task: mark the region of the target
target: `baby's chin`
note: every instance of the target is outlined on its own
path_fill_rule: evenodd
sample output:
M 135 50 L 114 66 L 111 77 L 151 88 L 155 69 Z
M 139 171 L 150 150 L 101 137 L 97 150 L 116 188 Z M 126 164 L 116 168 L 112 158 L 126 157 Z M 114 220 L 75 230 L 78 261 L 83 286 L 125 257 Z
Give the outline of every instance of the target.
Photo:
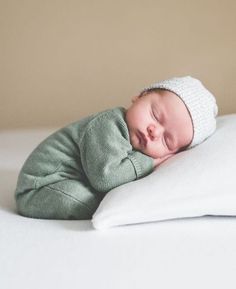
M 148 156 L 154 159 L 164 159 L 168 157 L 170 157 L 170 155 L 173 155 L 168 153 L 160 154 L 159 152 L 155 151 L 151 151 L 147 149 L 140 149 L 139 151 Z
M 134 147 L 134 149 L 154 159 L 160 158 L 163 156 L 160 156 L 157 152 L 153 152 L 148 150 L 145 148 L 146 149 L 139 147 Z
M 161 156 L 157 153 L 149 152 L 145 150 L 146 151 L 142 151 L 142 153 L 154 159 L 161 158 Z

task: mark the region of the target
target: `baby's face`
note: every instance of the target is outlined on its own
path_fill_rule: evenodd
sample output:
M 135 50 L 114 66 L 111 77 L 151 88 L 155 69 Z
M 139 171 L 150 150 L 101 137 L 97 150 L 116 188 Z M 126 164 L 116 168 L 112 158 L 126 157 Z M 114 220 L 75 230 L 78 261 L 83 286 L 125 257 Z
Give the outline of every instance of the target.
M 152 92 L 149 94 L 134 98 L 131 106 L 126 110 L 126 122 L 128 127 L 131 143 L 133 148 L 153 158 L 161 158 L 176 153 L 181 149 L 188 146 L 190 144 L 193 137 L 193 128 L 191 118 L 185 105 L 181 99 L 175 94 L 167 90 L 163 90 L 159 92 Z

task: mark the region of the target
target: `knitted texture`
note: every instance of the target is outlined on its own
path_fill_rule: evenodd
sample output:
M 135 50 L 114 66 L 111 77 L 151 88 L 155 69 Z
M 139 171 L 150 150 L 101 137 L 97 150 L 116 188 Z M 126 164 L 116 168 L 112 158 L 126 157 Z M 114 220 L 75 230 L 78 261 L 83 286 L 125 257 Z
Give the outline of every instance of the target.
M 25 216 L 37 218 L 56 219 L 85 219 L 90 218 L 99 204 L 100 198 L 107 192 L 116 187 L 143 177 L 152 172 L 154 168 L 154 163 L 152 158 L 138 151 L 133 150 L 129 137 L 128 128 L 125 121 L 125 108 L 118 107 L 92 115 L 69 125 L 55 132 L 37 146 L 25 162 L 19 174 L 15 194 L 18 212 Z
M 192 121 L 194 133 L 192 141 L 189 146 L 189 148 L 201 143 L 212 134 L 213 134 L 216 128 L 216 118 L 218 111 L 218 109 L 215 98 L 211 92 L 207 90 L 199 80 L 189 76 L 183 77 L 176 77 L 156 83 L 144 88 L 141 92 L 147 91 L 153 88 L 157 88 L 164 89 L 168 90 L 174 93 L 180 97 L 186 106 L 190 114 Z

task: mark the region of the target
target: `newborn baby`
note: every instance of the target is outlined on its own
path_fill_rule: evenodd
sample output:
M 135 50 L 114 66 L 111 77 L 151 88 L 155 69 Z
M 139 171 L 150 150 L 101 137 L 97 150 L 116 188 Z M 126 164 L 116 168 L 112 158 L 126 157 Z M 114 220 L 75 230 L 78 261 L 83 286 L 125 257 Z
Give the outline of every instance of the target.
M 90 219 L 107 192 L 116 187 L 143 177 L 149 174 L 159 165 L 168 158 L 182 150 L 190 148 L 202 142 L 215 131 L 216 125 L 217 105 L 214 97 L 197 79 L 187 76 L 162 81 L 144 89 L 132 101 L 132 105 L 127 109 L 119 107 L 94 114 L 73 123 L 55 132 L 38 145 L 25 162 L 19 174 L 15 195 L 18 213 L 24 216 L 35 218 L 58 219 Z

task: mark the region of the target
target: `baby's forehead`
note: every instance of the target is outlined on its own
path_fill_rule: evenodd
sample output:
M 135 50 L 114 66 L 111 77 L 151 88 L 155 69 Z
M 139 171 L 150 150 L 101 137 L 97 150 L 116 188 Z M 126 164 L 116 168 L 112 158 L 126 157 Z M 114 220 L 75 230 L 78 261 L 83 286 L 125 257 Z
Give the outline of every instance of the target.
M 150 92 L 142 96 L 148 98 L 149 98 L 152 103 L 158 107 L 159 106 L 167 109 L 171 108 L 171 111 L 174 107 L 177 111 L 180 108 L 178 107 L 183 107 L 184 109 L 188 109 L 187 108 L 182 100 L 178 95 L 173 92 L 166 90 L 162 89 L 158 89 L 158 90 Z
M 156 105 L 173 106 L 175 107 L 180 105 L 187 109 L 186 105 L 185 104 L 181 98 L 175 93 L 169 90 L 163 89 L 159 89 L 153 89 L 149 91 L 145 92 L 141 96 L 141 97 L 146 98 L 150 100 Z
M 165 91 L 167 91 L 166 89 L 154 88 L 150 88 L 152 89 L 145 90 L 140 92 L 139 96 L 142 97 L 146 96 L 151 94 L 164 95 Z

